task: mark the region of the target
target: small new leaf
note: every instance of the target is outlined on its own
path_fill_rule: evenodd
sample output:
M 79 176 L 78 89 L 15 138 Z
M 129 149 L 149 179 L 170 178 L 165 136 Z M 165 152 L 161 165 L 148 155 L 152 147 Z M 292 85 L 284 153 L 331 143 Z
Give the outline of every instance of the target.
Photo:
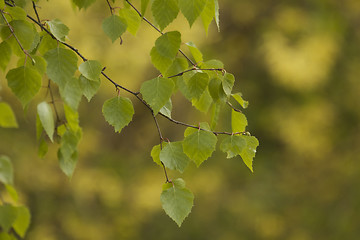
M 103 105 L 102 111 L 105 119 L 107 122 L 115 128 L 115 132 L 121 132 L 121 130 L 131 122 L 133 114 L 134 114 L 134 109 L 132 103 L 129 98 L 121 97 L 114 97 L 114 98 L 107 100 Z
M 170 183 L 165 183 L 163 186 L 163 190 L 160 197 L 161 202 L 163 208 L 167 215 L 175 221 L 179 227 L 180 227 L 185 218 L 188 216 L 191 211 L 193 204 L 194 196 L 191 191 L 186 188 L 184 180 L 183 181 L 181 178 L 174 180 Z
M 242 97 L 242 95 L 239 91 L 239 93 L 231 94 L 231 95 L 243 108 L 247 108 L 249 104 L 249 102 L 244 100 Z
M 21 206 L 16 208 L 17 210 L 17 217 L 14 223 L 13 224 L 14 229 L 20 236 L 20 237 L 24 238 L 25 235 L 30 223 L 31 217 L 30 212 L 27 207 Z
M 53 136 L 55 127 L 54 122 L 53 113 L 50 105 L 46 102 L 42 102 L 37 106 L 37 110 L 40 121 L 45 131 L 49 137 L 52 142 L 53 142 Z
M 242 138 L 245 139 L 246 143 L 246 148 L 245 146 L 240 154 L 240 155 L 247 167 L 253 172 L 253 168 L 252 163 L 256 153 L 256 148 L 258 147 L 259 143 L 259 141 L 253 136 L 249 136 L 243 135 Z
M 171 79 L 158 77 L 151 80 L 145 81 L 142 85 L 140 89 L 140 91 L 144 99 L 150 106 L 153 110 L 155 115 L 156 114 L 157 114 L 163 106 L 167 103 L 171 96 L 173 91 L 174 85 L 173 81 Z

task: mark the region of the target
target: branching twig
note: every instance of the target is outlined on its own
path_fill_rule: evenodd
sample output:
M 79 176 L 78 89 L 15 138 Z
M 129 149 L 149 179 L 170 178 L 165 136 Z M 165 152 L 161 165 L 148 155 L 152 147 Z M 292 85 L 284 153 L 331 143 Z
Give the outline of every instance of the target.
M 164 33 L 158 28 L 153 24 L 145 17 L 141 14 L 139 10 L 128 0 L 125 1 L 137 12 L 139 16 L 153 28 L 161 34 L 163 35 Z M 196 66 L 196 64 L 184 53 L 181 49 L 177 50 L 188 60 L 191 65 Z
M 13 35 L 19 46 L 25 55 L 28 57 L 34 62 L 34 60 L 29 53 L 25 50 L 15 33 L 12 27 L 6 18 L 3 12 L 3 11 L 0 10 L 2 16 L 12 35 Z

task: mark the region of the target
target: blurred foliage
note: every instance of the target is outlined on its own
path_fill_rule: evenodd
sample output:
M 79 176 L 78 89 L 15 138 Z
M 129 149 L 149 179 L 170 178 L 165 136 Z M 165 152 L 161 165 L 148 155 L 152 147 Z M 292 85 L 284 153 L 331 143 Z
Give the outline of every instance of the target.
M 249 0 L 221 0 L 220 5 L 220 34 L 212 23 L 207 38 L 198 21 L 191 30 L 179 20 L 173 28 L 180 28 L 184 41 L 193 41 L 202 51 L 206 58 L 215 57 L 222 60 L 237 79 L 235 88 L 242 91 L 250 106 L 246 111 L 251 133 L 257 136 L 261 143 L 254 164 L 254 173 L 250 172 L 239 158 L 227 160 L 225 154 L 219 152 L 197 169 L 192 164 L 183 177 L 196 197 L 192 213 L 180 229 L 162 212 L 159 197 L 164 179 L 162 169 L 152 162 L 149 151 L 159 141 L 151 116 L 140 104 L 135 106 L 134 121 L 118 135 L 101 117 L 101 104 L 115 94 L 113 87 L 103 81 L 100 93 L 89 103 L 83 100 L 80 106 L 80 123 L 83 127 L 84 135 L 79 147 L 79 164 L 70 183 L 61 172 L 56 161 L 56 148 L 51 146 L 44 160 L 37 157 L 35 142 L 35 118 L 30 114 L 33 104 L 25 114 L 5 84 L 4 76 L 0 74 L 1 96 L 15 108 L 20 129 L 14 130 L 0 128 L 0 152 L 11 157 L 15 171 L 15 182 L 21 201 L 29 207 L 32 213 L 32 220 L 27 239 L 53 240 L 58 239 L 228 239 L 279 239 L 296 240 L 319 239 L 356 239 L 360 234 L 360 194 L 357 189 L 360 183 L 359 164 L 360 126 L 359 94 L 360 54 L 360 5 L 358 0 L 253 1 Z M 39 11 L 44 19 L 60 17 L 71 28 L 69 40 L 90 58 L 100 60 L 107 68 L 107 72 L 122 84 L 132 89 L 138 89 L 141 82 L 152 78 L 156 73 L 150 65 L 149 53 L 157 35 L 143 24 L 136 38 L 128 34 L 124 36 L 123 45 L 112 44 L 101 31 L 101 21 L 107 14 L 106 6 L 101 0 L 85 11 L 72 11 L 68 1 L 43 2 Z M 199 113 L 188 109 L 184 99 L 174 100 L 174 118 L 191 123 Z M 163 120 L 163 134 L 173 141 L 182 139 L 184 128 Z M 171 178 L 175 179 L 178 173 L 170 172 Z M 222 122 L 224 129 L 231 122 Z

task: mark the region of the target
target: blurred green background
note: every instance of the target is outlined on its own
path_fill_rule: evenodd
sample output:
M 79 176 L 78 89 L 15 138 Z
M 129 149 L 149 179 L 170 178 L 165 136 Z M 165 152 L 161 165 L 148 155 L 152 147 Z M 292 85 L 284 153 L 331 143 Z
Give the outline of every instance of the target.
M 115 134 L 112 127 L 104 121 L 101 112 L 102 103 L 116 94 L 111 84 L 103 80 L 100 91 L 89 104 L 84 98 L 80 106 L 80 121 L 84 134 L 80 145 L 78 166 L 70 183 L 58 166 L 56 155 L 57 145 L 53 145 L 44 159 L 37 158 L 34 109 L 37 101 L 33 101 L 26 114 L 6 85 L 5 75 L 0 72 L 1 98 L 10 103 L 16 111 L 20 129 L 0 129 L 0 153 L 8 155 L 13 161 L 15 172 L 15 182 L 22 202 L 31 208 L 32 222 L 26 239 L 56 240 L 143 239 L 276 239 L 297 240 L 320 239 L 357 239 L 360 234 L 360 108 L 359 94 L 360 90 L 360 2 L 356 0 L 301 0 L 284 1 L 220 0 L 221 33 L 218 33 L 213 22 L 207 37 L 199 20 L 191 30 L 181 16 L 168 30 L 177 29 L 181 30 L 183 42 L 192 41 L 201 49 L 206 59 L 216 58 L 224 62 L 227 71 L 233 73 L 237 79 L 235 89 L 241 91 L 251 104 L 245 112 L 249 122 L 249 131 L 259 139 L 260 143 L 254 163 L 254 173 L 250 172 L 240 158 L 228 159 L 219 150 L 198 169 L 192 164 L 182 177 L 196 196 L 192 212 L 180 228 L 161 210 L 159 198 L 164 178 L 162 169 L 152 162 L 150 155 L 151 148 L 159 141 L 151 114 L 134 98 L 135 112 L 134 121 L 119 134 Z M 137 37 L 125 33 L 122 46 L 117 42 L 113 44 L 101 31 L 101 22 L 109 13 L 105 1 L 98 1 L 85 11 L 74 10 L 68 1 L 42 1 L 38 4 L 41 19 L 59 18 L 71 28 L 68 42 L 80 50 L 87 58 L 100 60 L 109 75 L 119 83 L 133 90 L 138 90 L 141 82 L 152 78 L 158 74 L 151 65 L 149 53 L 158 34 L 143 22 Z M 191 108 L 184 98 L 176 95 L 173 115 L 175 119 L 194 124 L 207 117 Z M 163 134 L 172 141 L 182 140 L 184 128 L 159 118 Z M 225 118 L 217 128 L 228 128 L 229 119 Z M 44 89 L 38 96 L 38 102 L 46 96 Z M 171 178 L 180 177 L 177 172 L 169 172 Z

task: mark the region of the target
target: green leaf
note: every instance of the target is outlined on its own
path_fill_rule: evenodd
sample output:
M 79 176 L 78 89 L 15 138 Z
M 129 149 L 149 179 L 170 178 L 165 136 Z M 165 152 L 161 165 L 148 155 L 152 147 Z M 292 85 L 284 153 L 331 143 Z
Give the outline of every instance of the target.
M 231 92 L 233 88 L 235 80 L 235 78 L 233 74 L 225 73 L 224 78 L 223 76 L 222 86 L 224 91 L 227 96 L 230 96 L 231 94 Z
M 217 140 L 217 138 L 213 133 L 205 131 L 200 130 L 196 130 L 196 131 L 186 136 L 183 142 L 183 146 L 184 152 L 192 161 L 194 161 L 198 168 L 201 164 L 201 163 L 210 157 L 215 149 Z
M 0 58 L 0 68 L 3 70 L 1 71 L 5 71 L 6 68 L 11 58 L 12 54 L 12 50 L 10 45 L 5 41 L 4 41 L 0 43 L 0 53 L 1 51 Z
M 211 129 L 215 129 L 216 126 L 218 122 L 222 106 L 222 104 L 223 103 L 219 102 L 217 103 L 216 103 L 212 105 L 211 114 Z
M 207 113 L 210 107 L 213 102 L 213 100 L 208 90 L 205 90 L 204 92 L 199 99 L 192 99 L 191 101 L 193 106 L 197 109 L 202 112 Z
M 166 73 L 170 66 L 172 65 L 173 61 L 172 59 L 161 56 L 155 47 L 153 47 L 150 53 L 151 59 L 152 64 L 165 76 Z
M 98 61 L 94 60 L 89 60 L 87 61 L 86 61 L 81 64 L 80 63 L 79 69 L 80 73 L 88 79 L 94 81 L 99 81 L 99 78 L 102 70 L 102 66 L 101 65 Z
M 90 103 L 90 101 L 95 94 L 96 94 L 99 89 L 101 84 L 100 79 L 96 80 L 98 81 L 93 81 L 88 79 L 82 75 L 79 78 L 80 87 L 83 94 L 87 99 Z
M 181 42 L 181 34 L 177 31 L 171 31 L 173 32 L 168 32 L 159 37 L 155 42 L 155 46 L 157 50 L 160 55 L 167 58 L 174 59 L 176 55 L 179 50 Z
M 248 124 L 246 117 L 243 113 L 239 112 L 236 111 L 232 109 L 231 120 L 232 131 L 233 133 L 244 132 L 246 127 Z
M 177 0 L 154 0 L 151 9 L 155 20 L 160 27 L 161 31 L 162 30 L 172 22 L 177 16 L 179 11 L 178 2 Z
M 60 167 L 63 172 L 71 179 L 72 176 L 74 172 L 78 159 L 78 153 L 79 152 L 75 151 L 70 155 L 71 156 L 65 157 L 64 156 L 60 150 L 59 148 L 58 154 L 58 158 Z
M 141 0 L 141 15 L 144 16 L 149 3 L 149 0 Z
M 18 124 L 15 116 L 12 109 L 11 109 L 10 105 L 4 102 L 0 102 L 0 127 L 9 128 L 18 128 Z
M 31 47 L 35 37 L 35 32 L 32 24 L 26 21 L 22 20 L 14 20 L 10 22 L 10 24 L 17 38 L 25 50 L 29 50 Z M 20 53 L 21 55 L 24 54 L 20 48 L 18 43 L 7 26 L 1 29 L 1 35 L 3 39 L 7 39 L 9 37 L 9 42 L 13 49 Z
M 5 184 L 5 187 L 9 195 L 13 200 L 13 201 L 17 202 L 18 200 L 18 194 L 14 187 L 13 186 L 9 184 Z
M 189 42 L 185 44 L 188 46 L 188 47 L 196 63 L 202 62 L 203 60 L 203 56 L 199 49 L 196 46 L 193 42 Z
M 188 21 L 190 26 L 191 27 L 195 20 L 199 17 L 205 6 L 207 0 L 183 0 L 179 1 L 179 6 L 181 11 L 185 17 Z
M 20 237 L 24 238 L 30 223 L 31 217 L 31 216 L 29 211 L 27 207 L 21 206 L 16 208 L 17 210 L 17 217 L 14 223 L 13 224 L 14 229 L 20 236 Z
M 15 94 L 22 104 L 24 108 L 41 88 L 41 75 L 35 70 L 25 66 L 22 66 L 11 70 L 7 73 L 6 77 L 8 81 L 8 85 L 11 89 L 14 94 Z
M 95 2 L 97 0 L 72 0 L 77 7 L 78 5 L 79 9 L 85 8 L 83 9 L 86 9 L 87 8 Z
M 77 109 L 81 100 L 82 95 L 82 91 L 80 85 L 79 79 L 74 77 L 71 77 L 64 85 L 60 86 L 59 85 L 60 93 L 60 94 L 62 98 L 65 102 L 67 104 L 72 108 L 75 110 Z
M 56 39 L 62 42 L 66 41 L 65 40 L 66 35 L 67 36 L 69 32 L 69 28 L 58 19 L 53 19 L 55 20 L 47 21 L 46 22 L 50 29 L 50 31 Z
M 4 9 L 5 5 L 5 4 L 4 0 L 0 0 L 0 9 Z
M 208 87 L 210 94 L 214 101 L 216 101 L 221 100 L 226 101 L 226 95 L 223 89 L 222 85 L 222 81 L 219 77 L 215 77 L 210 80 Z
M 12 185 L 13 183 L 13 169 L 12 164 L 10 160 L 7 156 L 1 155 L 0 156 L 0 182 L 5 183 L 3 184 L 8 184 Z
M 134 109 L 132 103 L 129 98 L 121 97 L 114 97 L 114 98 L 107 100 L 103 105 L 102 111 L 106 121 L 115 128 L 115 132 L 121 132 L 121 130 L 131 122 L 133 114 L 134 114 Z
M 186 59 L 184 58 L 175 58 L 171 65 L 167 70 L 166 75 L 165 73 L 164 77 L 168 77 L 173 76 L 180 73 L 184 71 L 188 68 L 189 65 Z M 174 79 L 176 80 L 175 76 Z
M 183 142 L 170 142 L 161 150 L 160 155 L 160 160 L 164 163 L 165 167 L 166 167 L 173 170 L 177 170 L 182 173 L 183 173 L 185 169 L 188 165 L 190 160 L 186 154 L 184 154 L 182 143 Z
M 242 94 L 240 93 L 236 93 L 231 95 L 243 108 L 247 108 L 249 104 L 249 102 L 244 100 L 242 97 Z
M 157 165 L 162 166 L 160 159 L 160 157 L 161 147 L 159 143 L 158 145 L 156 145 L 152 148 L 151 152 L 151 156 L 153 160 Z M 162 145 L 162 147 L 166 146 L 167 142 L 163 142 Z
M 44 138 L 41 138 L 39 141 L 38 151 L 38 155 L 40 158 L 44 158 L 46 154 L 48 151 L 48 145 Z
M 8 7 L 6 8 L 6 12 L 11 16 L 10 19 L 15 20 L 26 20 L 26 13 L 24 9 L 20 7 L 16 6 L 12 7 Z
M 141 20 L 141 19 L 137 12 L 132 8 L 121 8 L 119 12 L 120 17 L 126 21 L 127 25 L 127 31 L 131 33 L 132 35 L 136 36 L 136 34 L 140 26 Z
M 191 98 L 199 99 L 204 92 L 207 87 L 209 82 L 209 78 L 208 74 L 200 72 L 197 72 L 189 79 L 188 84 L 188 88 Z
M 48 51 L 44 56 L 44 57 L 47 62 L 47 73 L 48 77 L 56 83 L 60 87 L 64 87 L 66 82 L 70 80 L 73 76 L 77 68 L 77 57 L 75 53 L 70 50 L 61 48 L 56 48 Z
M 207 0 L 206 4 L 203 11 L 202 10 L 201 17 L 206 34 L 208 34 L 208 30 L 209 26 L 212 21 L 212 20 L 215 16 L 215 0 Z
M 52 142 L 53 142 L 53 136 L 55 127 L 54 122 L 53 114 L 51 106 L 46 102 L 42 102 L 37 106 L 37 110 L 39 118 L 44 129 L 47 134 Z
M 81 131 L 81 129 L 79 125 L 79 116 L 78 112 L 69 106 L 65 104 L 64 105 L 64 112 L 67 123 L 67 125 L 70 129 L 72 132 L 76 133 L 80 131 Z
M 0 232 L 0 239 L 3 240 L 15 240 L 12 235 L 8 235 L 10 234 L 4 232 Z
M 113 42 L 117 39 L 121 37 L 121 35 L 125 32 L 127 28 L 127 24 L 125 20 L 116 15 L 112 15 L 105 19 L 104 20 L 102 26 L 103 30 L 105 33 L 112 41 Z
M 24 56 L 18 59 L 18 61 L 17 66 L 19 67 L 24 65 L 25 62 L 25 66 L 33 69 L 37 71 L 42 75 L 46 72 L 47 63 L 45 59 L 43 57 L 39 56 L 32 56 L 33 60 L 34 61 L 28 61 L 28 57 L 26 56 Z
M 171 118 L 172 107 L 172 103 L 171 98 L 170 98 L 165 105 L 161 108 L 159 112 L 170 118 Z
M 237 135 L 226 135 L 220 146 L 220 150 L 225 153 L 227 153 L 227 158 L 232 158 L 236 156 L 236 155 L 240 155 L 247 144 L 245 139 L 241 136 Z
M 167 215 L 175 221 L 179 227 L 180 227 L 185 218 L 188 216 L 191 211 L 193 205 L 194 195 L 185 186 L 185 181 L 180 178 L 172 181 L 172 183 L 165 183 L 163 186 L 163 190 L 160 197 L 161 202 L 163 208 Z
M 214 0 L 215 2 L 215 20 L 218 30 L 219 31 L 220 31 L 220 27 L 219 12 L 219 7 L 218 0 Z
M 173 81 L 170 79 L 158 77 L 151 80 L 145 81 L 142 85 L 140 89 L 141 95 L 142 93 L 143 98 L 150 106 L 154 112 L 154 114 L 157 114 L 163 106 L 167 103 L 171 96 L 173 91 L 174 85 Z
M 256 153 L 256 148 L 258 147 L 259 143 L 257 139 L 253 136 L 249 136 L 243 135 L 242 138 L 245 139 L 246 143 L 246 147 L 244 148 L 240 154 L 241 157 L 248 168 L 253 172 L 253 168 L 252 163 Z
M 42 135 L 43 130 L 44 130 L 38 114 L 36 114 L 36 134 L 37 140 L 40 140 L 40 138 Z
M 0 205 L 0 226 L 4 232 L 8 232 L 11 227 L 15 221 L 17 217 L 17 208 L 9 204 L 3 204 L 5 205 Z
M 50 50 L 53 49 L 57 48 L 58 44 L 58 42 L 49 35 L 47 34 L 40 37 L 40 42 L 38 48 L 38 52 L 43 55 Z M 45 34 L 41 32 L 40 35 Z

